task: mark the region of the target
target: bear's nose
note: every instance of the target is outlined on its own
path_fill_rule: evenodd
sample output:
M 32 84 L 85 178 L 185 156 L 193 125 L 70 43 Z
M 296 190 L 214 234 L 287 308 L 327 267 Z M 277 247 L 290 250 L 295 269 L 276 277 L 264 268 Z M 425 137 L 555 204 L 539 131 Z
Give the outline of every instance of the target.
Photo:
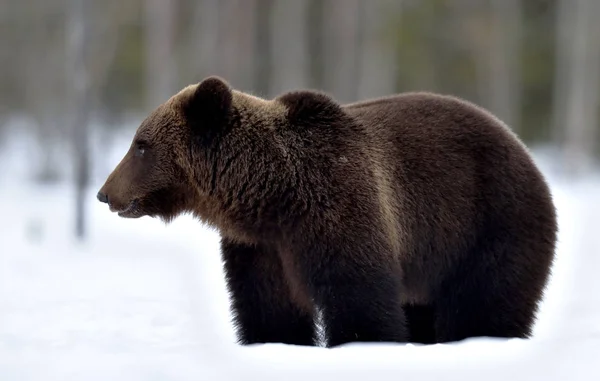
M 101 192 L 98 192 L 97 194 L 97 198 L 99 201 L 104 203 L 108 203 L 108 196 L 105 194 Z

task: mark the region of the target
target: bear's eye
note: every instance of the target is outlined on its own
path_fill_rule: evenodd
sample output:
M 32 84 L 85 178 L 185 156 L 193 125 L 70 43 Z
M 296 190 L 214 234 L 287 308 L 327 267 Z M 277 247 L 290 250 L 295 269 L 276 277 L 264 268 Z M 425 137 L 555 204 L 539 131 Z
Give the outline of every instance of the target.
M 145 146 L 141 145 L 142 144 L 137 144 L 135 148 L 135 156 L 136 156 L 140 157 L 144 155 L 146 149 Z

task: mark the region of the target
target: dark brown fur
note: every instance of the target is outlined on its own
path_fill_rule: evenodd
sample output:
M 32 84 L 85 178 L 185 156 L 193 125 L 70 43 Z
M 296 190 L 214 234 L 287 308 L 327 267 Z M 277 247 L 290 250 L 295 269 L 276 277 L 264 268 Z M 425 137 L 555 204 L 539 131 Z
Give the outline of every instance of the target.
M 149 116 L 139 128 L 129 151 L 100 191 L 99 198 L 126 217 L 157 216 L 169 220 L 186 211 L 221 230 L 222 252 L 235 320 L 241 344 L 274 342 L 315 345 L 314 309 L 321 309 L 329 347 L 354 341 L 447 342 L 475 336 L 528 337 L 553 259 L 557 228 L 554 208 L 547 185 L 521 142 L 500 121 L 476 106 L 453 97 L 422 93 L 403 94 L 342 106 L 325 94 L 308 91 L 291 92 L 267 101 L 232 90 L 215 76 L 183 90 Z

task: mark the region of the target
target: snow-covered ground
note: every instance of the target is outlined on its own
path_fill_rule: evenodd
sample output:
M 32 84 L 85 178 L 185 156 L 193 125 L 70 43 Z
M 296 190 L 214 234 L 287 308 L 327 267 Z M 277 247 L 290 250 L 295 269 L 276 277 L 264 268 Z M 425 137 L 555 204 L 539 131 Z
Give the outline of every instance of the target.
M 242 348 L 235 345 L 218 251 L 218 235 L 185 215 L 169 225 L 147 218 L 135 220 L 120 219 L 95 200 L 94 195 L 103 178 L 125 151 L 122 143 L 103 155 L 107 160 L 97 172 L 88 198 L 89 238 L 83 245 L 73 240 L 73 192 L 69 186 L 35 187 L 18 176 L 30 154 L 19 145 L 0 158 L 0 344 L 0 381 L 41 380 L 264 380 L 335 380 L 363 380 L 368 377 L 378 380 L 600 380 L 600 255 L 600 176 L 576 181 L 549 176 L 560 218 L 560 242 L 554 274 L 535 329 L 535 337 L 530 340 L 508 340 L 476 339 L 454 344 L 428 346 L 406 345 L 352 345 L 336 349 L 294 347 L 276 344 Z

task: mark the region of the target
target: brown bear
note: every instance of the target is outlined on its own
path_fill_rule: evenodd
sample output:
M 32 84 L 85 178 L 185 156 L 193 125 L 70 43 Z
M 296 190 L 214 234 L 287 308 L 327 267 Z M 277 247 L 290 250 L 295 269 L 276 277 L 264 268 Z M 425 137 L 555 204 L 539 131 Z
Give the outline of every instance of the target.
M 228 83 L 217 77 L 211 77 L 187 87 L 160 106 L 139 126 L 129 150 L 96 196 L 122 217 L 156 216 L 168 221 L 187 211 L 220 231 L 222 257 L 240 344 L 277 342 L 300 345 L 318 345 L 314 316 L 321 315 L 327 347 L 353 342 L 392 342 L 441 343 L 479 336 L 529 338 L 553 260 L 557 229 L 555 211 L 548 185 L 522 143 L 503 123 L 482 108 L 455 97 L 428 93 L 408 93 L 343 105 L 321 91 L 291 91 L 268 101 L 230 88 Z

